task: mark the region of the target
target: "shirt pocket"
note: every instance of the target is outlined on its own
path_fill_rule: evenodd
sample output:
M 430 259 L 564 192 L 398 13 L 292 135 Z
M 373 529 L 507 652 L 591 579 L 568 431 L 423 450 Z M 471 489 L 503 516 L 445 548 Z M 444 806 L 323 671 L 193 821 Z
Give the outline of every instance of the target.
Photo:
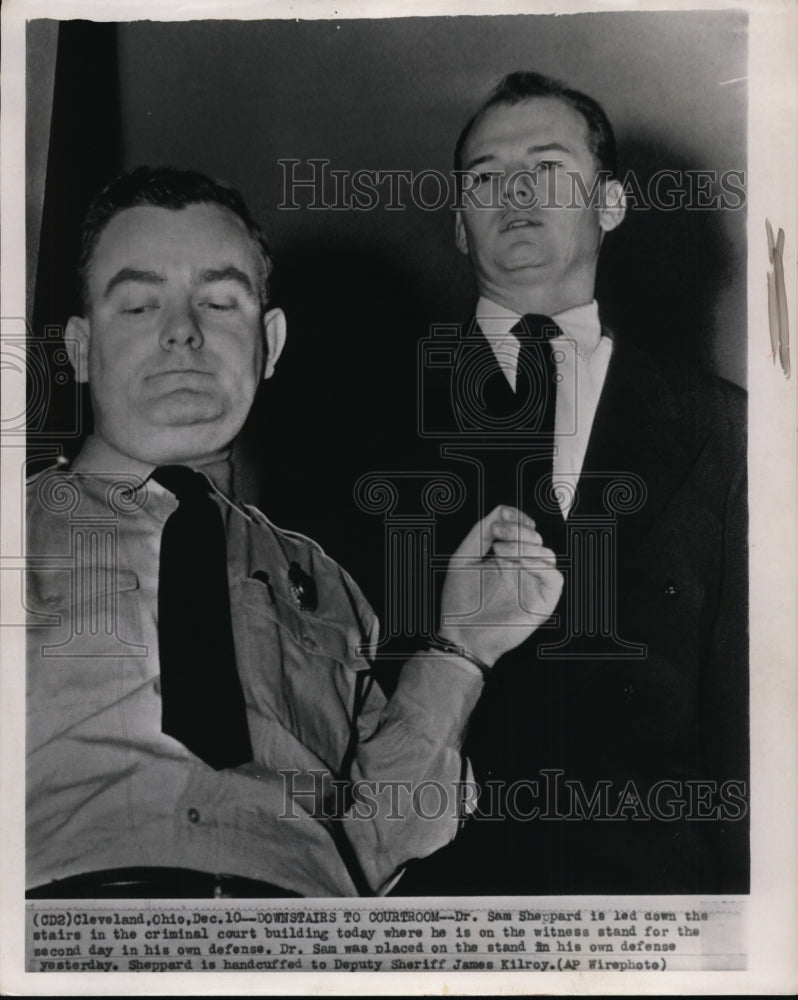
M 123 570 L 106 573 L 83 571 L 79 578 L 70 570 L 37 569 L 28 571 L 26 605 L 29 616 L 27 661 L 29 734 L 34 745 L 60 731 L 64 731 L 118 703 L 129 689 L 140 685 L 147 673 L 149 647 L 136 623 L 141 619 L 139 582 L 135 572 Z
M 235 628 L 239 669 L 248 704 L 251 730 L 260 736 L 254 740 L 256 754 L 272 766 L 301 766 L 301 762 L 292 757 L 293 740 L 298 741 L 316 757 L 334 769 L 343 757 L 349 739 L 356 674 L 370 665 L 358 652 L 360 637 L 354 622 L 350 627 L 301 611 L 257 579 L 247 579 L 240 586 L 241 601 L 233 600 L 234 616 L 244 615 Z
M 26 601 L 29 628 L 41 642 L 41 656 L 109 656 L 142 655 L 143 646 L 135 641 L 128 606 L 137 596 L 139 582 L 135 572 L 119 569 L 105 570 L 88 565 L 79 572 L 68 569 L 29 569 L 27 574 Z

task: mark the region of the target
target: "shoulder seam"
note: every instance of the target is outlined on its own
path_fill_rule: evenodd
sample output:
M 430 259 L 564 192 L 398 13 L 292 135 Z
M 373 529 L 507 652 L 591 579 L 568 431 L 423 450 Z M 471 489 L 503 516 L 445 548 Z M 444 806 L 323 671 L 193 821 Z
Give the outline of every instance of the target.
M 258 508 L 253 505 L 247 504 L 243 504 L 244 509 L 281 536 L 303 542 L 327 558 L 328 558 L 321 545 L 310 537 L 298 532 L 283 528 L 275 524 Z

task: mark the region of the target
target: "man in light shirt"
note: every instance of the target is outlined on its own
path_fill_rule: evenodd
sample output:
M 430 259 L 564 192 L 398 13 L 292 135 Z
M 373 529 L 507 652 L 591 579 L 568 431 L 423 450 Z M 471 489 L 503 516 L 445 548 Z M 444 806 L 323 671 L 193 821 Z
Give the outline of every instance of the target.
M 489 893 L 746 892 L 748 884 L 747 798 L 748 760 L 745 396 L 736 386 L 692 372 L 665 371 L 603 325 L 594 293 L 599 250 L 626 216 L 612 129 L 603 109 L 590 97 L 537 73 L 516 72 L 505 78 L 464 128 L 456 147 L 455 168 L 463 174 L 455 243 L 473 266 L 479 292 L 474 321 L 463 334 L 451 370 L 451 403 L 462 437 L 454 436 L 448 453 L 469 456 L 481 472 L 481 510 L 499 502 L 516 504 L 532 517 L 566 577 L 562 598 L 551 621 L 497 663 L 470 726 L 468 748 L 484 790 L 479 807 L 454 845 L 421 864 L 399 891 Z
M 503 506 L 470 530 L 447 580 L 442 622 L 438 637 L 409 659 L 389 701 L 374 682 L 369 659 L 379 631 L 375 617 L 353 580 L 310 539 L 273 526 L 263 514 L 235 498 L 231 450 L 262 380 L 272 377 L 286 337 L 285 316 L 268 302 L 269 249 L 238 192 L 191 171 L 140 167 L 116 179 L 95 199 L 84 222 L 81 266 L 84 312 L 67 323 L 66 347 L 78 381 L 89 385 L 95 426 L 76 459 L 35 476 L 28 485 L 27 882 L 30 898 L 261 896 L 331 896 L 384 893 L 407 864 L 450 841 L 470 804 L 461 749 L 465 727 L 494 660 L 552 612 L 563 582 L 529 517 Z

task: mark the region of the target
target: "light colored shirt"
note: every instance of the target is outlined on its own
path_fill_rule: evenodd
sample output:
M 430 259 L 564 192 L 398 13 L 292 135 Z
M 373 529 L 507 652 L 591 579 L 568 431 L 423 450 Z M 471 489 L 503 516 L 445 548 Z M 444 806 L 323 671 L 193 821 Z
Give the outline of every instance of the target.
M 593 422 L 606 375 L 612 351 L 612 339 L 602 335 L 597 303 L 593 301 L 561 312 L 550 317 L 564 332 L 550 341 L 558 376 L 562 376 L 557 387 L 555 418 L 555 442 L 552 475 L 553 487 L 561 483 L 566 487 L 557 491 L 564 516 L 568 515 L 573 497 L 573 490 L 581 472 Z M 476 318 L 511 388 L 515 391 L 520 341 L 510 330 L 519 322 L 520 315 L 484 297 L 480 297 L 476 310 Z
M 229 499 L 230 467 L 223 461 L 205 468 L 226 523 L 230 593 L 237 664 L 245 695 L 254 761 L 217 772 L 161 730 L 157 621 L 158 559 L 162 529 L 178 502 L 169 491 L 148 477 L 151 468 L 121 458 L 99 439 L 91 437 L 71 469 L 57 468 L 35 477 L 28 485 L 27 885 L 31 887 L 89 871 L 132 866 L 172 866 L 259 879 L 308 896 L 357 895 L 363 883 L 373 892 L 385 892 L 408 859 L 427 855 L 453 838 L 461 822 L 462 743 L 466 724 L 481 692 L 482 680 L 458 661 L 439 652 L 417 653 L 403 667 L 395 694 L 388 702 L 372 678 L 368 657 L 379 631 L 374 614 L 350 577 L 307 538 L 275 527 L 258 511 Z M 311 601 L 298 599 L 288 571 L 295 562 L 313 582 Z M 343 861 L 339 837 L 353 849 L 357 865 Z M 447 807 L 439 814 L 435 784 L 445 791 Z M 357 737 L 350 767 L 345 765 L 352 732 Z M 412 793 L 427 788 L 419 809 Z

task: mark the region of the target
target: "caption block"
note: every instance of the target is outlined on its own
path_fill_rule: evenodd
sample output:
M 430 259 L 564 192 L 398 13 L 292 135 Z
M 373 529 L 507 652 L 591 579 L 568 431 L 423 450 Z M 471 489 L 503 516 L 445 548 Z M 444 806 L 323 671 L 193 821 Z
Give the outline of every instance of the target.
M 744 942 L 745 899 L 700 899 L 686 903 L 686 897 L 642 902 L 628 899 L 591 899 L 586 905 L 536 902 L 524 905 L 438 906 L 425 899 L 422 904 L 341 906 L 323 904 L 281 905 L 223 900 L 137 904 L 127 901 L 27 903 L 26 949 L 28 972 L 180 972 L 279 971 L 398 972 L 405 971 L 582 972 L 726 970 L 746 969 Z

